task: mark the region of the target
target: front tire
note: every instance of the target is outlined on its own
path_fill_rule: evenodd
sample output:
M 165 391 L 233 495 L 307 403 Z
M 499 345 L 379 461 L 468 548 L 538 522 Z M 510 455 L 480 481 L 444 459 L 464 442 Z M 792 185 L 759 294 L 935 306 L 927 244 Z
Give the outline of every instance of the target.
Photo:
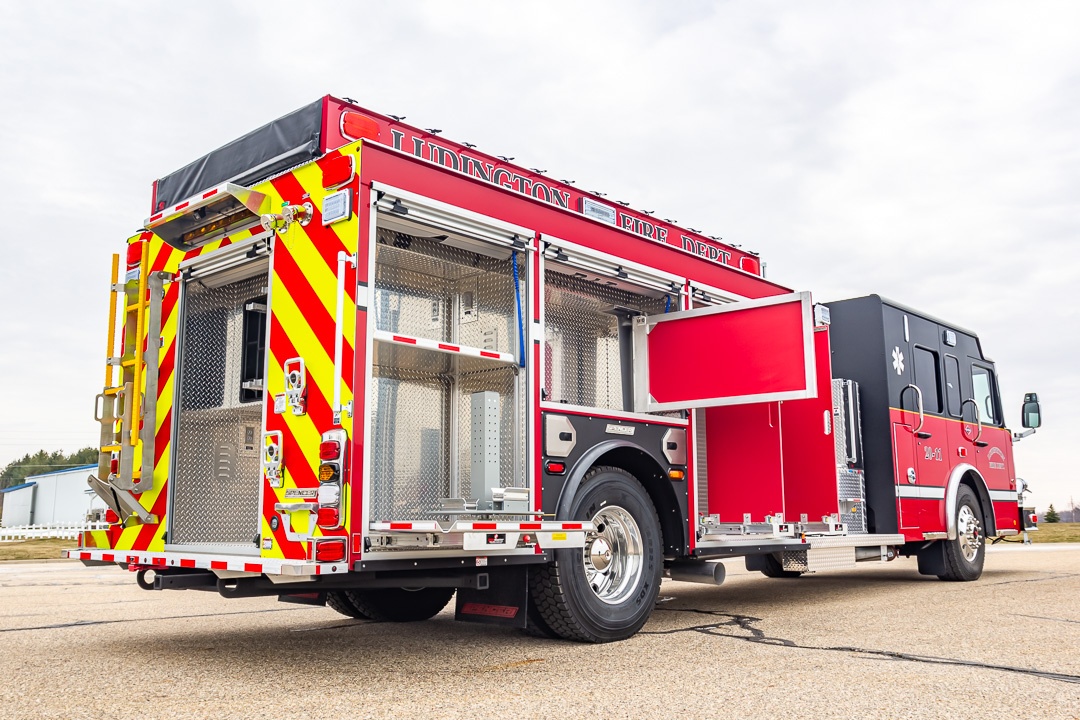
M 943 556 L 945 572 L 938 575 L 939 579 L 950 581 L 974 581 L 980 577 L 984 566 L 986 546 L 981 506 L 973 491 L 967 485 L 961 485 L 957 497 L 956 523 L 957 537 L 953 540 L 944 540 Z
M 410 622 L 426 620 L 439 613 L 447 604 L 455 592 L 455 588 L 437 587 L 425 587 L 421 588 L 386 588 L 350 590 L 345 593 L 352 605 L 371 620 L 389 622 Z
M 552 562 L 530 574 L 530 591 L 537 611 L 550 629 L 566 639 L 596 643 L 623 640 L 635 634 L 648 620 L 659 593 L 663 563 L 661 530 L 655 507 L 641 484 L 625 470 L 613 467 L 595 467 L 586 474 L 571 507 L 570 519 L 591 520 L 598 530 L 588 535 L 585 548 L 556 549 Z

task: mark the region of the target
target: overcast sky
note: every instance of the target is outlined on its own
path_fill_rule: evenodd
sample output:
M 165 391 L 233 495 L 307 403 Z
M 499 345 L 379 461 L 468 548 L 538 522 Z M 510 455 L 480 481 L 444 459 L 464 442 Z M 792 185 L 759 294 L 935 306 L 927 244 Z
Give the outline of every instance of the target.
M 71 450 L 98 443 L 91 405 L 103 382 L 109 257 L 147 218 L 152 181 L 226 142 L 327 93 L 349 96 L 373 110 L 407 116 L 409 122 L 532 166 L 762 253 L 771 279 L 826 300 L 876 292 L 979 331 L 986 352 L 998 363 L 1007 422 L 1018 429 L 1022 393 L 1037 390 L 1044 405 L 1046 427 L 1017 446 L 1018 475 L 1029 479 L 1038 507 L 1080 499 L 1074 449 L 1080 441 L 1080 319 L 1076 299 L 1080 281 L 1080 4 L 1073 2 L 637 2 L 219 2 L 46 2 L 6 4 L 0 22 L 0 200 L 6 220 L 0 239 L 0 465 L 38 448 Z

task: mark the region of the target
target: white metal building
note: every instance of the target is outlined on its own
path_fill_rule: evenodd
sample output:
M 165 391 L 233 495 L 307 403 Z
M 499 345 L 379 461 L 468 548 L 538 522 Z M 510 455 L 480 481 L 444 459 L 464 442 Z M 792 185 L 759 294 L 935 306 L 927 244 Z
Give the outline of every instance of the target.
M 87 512 L 92 508 L 103 508 L 104 504 L 87 486 L 87 476 L 97 466 L 87 465 L 28 477 L 23 484 L 3 490 L 3 513 L 0 523 L 2 527 L 17 527 L 26 525 L 79 524 L 84 523 Z

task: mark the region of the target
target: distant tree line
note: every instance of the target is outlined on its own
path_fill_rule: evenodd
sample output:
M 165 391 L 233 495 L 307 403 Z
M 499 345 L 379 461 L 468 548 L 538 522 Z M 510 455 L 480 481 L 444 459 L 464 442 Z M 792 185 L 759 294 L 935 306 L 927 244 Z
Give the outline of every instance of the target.
M 23 483 L 28 476 L 37 475 L 54 471 L 96 463 L 98 459 L 99 450 L 92 447 L 86 447 L 69 454 L 59 451 L 50 452 L 45 450 L 40 450 L 33 454 L 29 454 L 8 464 L 0 473 L 0 490 Z

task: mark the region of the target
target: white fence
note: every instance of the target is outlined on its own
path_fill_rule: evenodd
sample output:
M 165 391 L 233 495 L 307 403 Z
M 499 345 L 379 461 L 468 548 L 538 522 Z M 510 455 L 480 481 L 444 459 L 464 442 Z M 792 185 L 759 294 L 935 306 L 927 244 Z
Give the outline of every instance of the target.
M 103 522 L 96 523 L 76 524 L 60 524 L 32 525 L 12 527 L 0 527 L 0 542 L 6 542 L 20 540 L 51 538 L 76 540 L 80 532 L 91 530 L 107 530 L 110 524 Z

